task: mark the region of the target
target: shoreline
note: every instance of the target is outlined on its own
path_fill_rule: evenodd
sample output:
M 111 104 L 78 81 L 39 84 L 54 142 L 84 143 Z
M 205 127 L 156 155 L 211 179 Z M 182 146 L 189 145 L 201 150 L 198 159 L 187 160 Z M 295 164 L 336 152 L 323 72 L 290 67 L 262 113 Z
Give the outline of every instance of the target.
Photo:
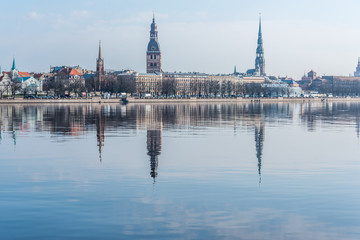
M 299 98 L 248 98 L 226 99 L 140 99 L 128 98 L 128 104 L 145 104 L 168 103 L 232 103 L 293 103 L 316 102 L 360 102 L 360 98 Z M 66 103 L 72 104 L 85 103 L 102 104 L 113 103 L 122 104 L 121 99 L 3 99 L 5 100 L 0 100 L 0 104 L 68 104 Z

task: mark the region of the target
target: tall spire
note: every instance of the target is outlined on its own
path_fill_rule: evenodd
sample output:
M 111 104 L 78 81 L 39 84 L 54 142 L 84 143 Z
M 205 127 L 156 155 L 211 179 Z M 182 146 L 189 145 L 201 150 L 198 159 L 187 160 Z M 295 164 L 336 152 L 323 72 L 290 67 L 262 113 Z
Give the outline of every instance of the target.
M 257 53 L 262 53 L 264 52 L 263 45 L 262 32 L 262 28 L 261 24 L 262 26 L 261 19 L 261 15 L 260 13 L 259 20 L 259 24 L 258 39 L 258 44 Z
M 153 19 L 150 28 L 150 40 L 148 44 L 146 56 L 146 65 L 147 73 L 157 73 L 161 72 L 161 56 L 160 45 L 158 41 L 158 36 L 157 25 L 155 21 L 155 16 L 153 13 Z
M 97 77 L 95 78 L 94 79 L 95 88 L 97 88 L 97 90 L 101 91 L 102 83 L 106 85 L 106 82 L 103 82 L 103 75 L 105 74 L 104 69 L 104 59 L 102 58 L 101 45 L 101 41 L 99 41 L 99 55 L 97 60 L 96 73 Z M 96 84 L 96 81 L 98 81 L 98 84 Z
M 261 12 L 259 15 L 259 37 L 260 35 L 262 39 L 262 35 L 261 22 Z
M 102 59 L 101 45 L 101 40 L 99 40 L 99 54 L 98 58 L 101 59 Z
M 16 66 L 15 62 L 15 58 L 14 56 L 11 70 L 16 70 L 17 69 Z
M 157 29 L 157 25 L 155 21 L 155 16 L 153 13 L 153 20 L 151 25 L 150 38 L 156 39 L 157 41 L 158 34 Z
M 262 29 L 261 22 L 262 24 L 261 18 L 261 14 L 259 17 L 259 28 L 257 45 L 256 54 L 255 67 L 255 71 L 256 75 L 263 76 L 265 76 L 265 63 L 264 52 L 262 34 Z

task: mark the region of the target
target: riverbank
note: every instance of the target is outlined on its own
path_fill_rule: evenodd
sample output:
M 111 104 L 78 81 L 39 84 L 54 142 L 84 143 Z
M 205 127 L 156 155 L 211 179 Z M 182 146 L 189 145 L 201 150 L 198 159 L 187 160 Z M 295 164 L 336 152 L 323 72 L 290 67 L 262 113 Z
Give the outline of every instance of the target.
M 241 98 L 208 99 L 149 99 L 142 99 L 128 98 L 128 103 L 132 104 L 155 103 L 260 103 L 272 103 L 295 102 L 360 102 L 360 98 L 324 98 L 326 99 L 318 98 Z M 0 104 L 50 104 L 85 103 L 122 103 L 121 99 L 102 99 L 98 98 L 88 99 L 22 99 L 6 99 L 0 100 Z

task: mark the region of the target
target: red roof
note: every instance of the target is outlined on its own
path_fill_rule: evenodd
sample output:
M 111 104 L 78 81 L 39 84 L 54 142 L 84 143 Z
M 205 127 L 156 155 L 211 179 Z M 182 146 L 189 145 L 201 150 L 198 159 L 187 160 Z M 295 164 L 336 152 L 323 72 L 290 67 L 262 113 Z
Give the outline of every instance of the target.
M 65 68 L 60 71 L 60 72 L 70 76 L 79 75 L 79 76 L 83 76 L 83 74 L 82 74 L 73 68 L 68 69 L 66 68 Z
M 31 77 L 31 75 L 29 73 L 25 72 L 18 72 L 18 76 L 21 77 Z M 11 75 L 10 74 L 12 73 L 10 72 L 3 72 L 3 74 Z
M 19 77 L 31 77 L 31 75 L 29 73 L 25 72 L 18 72 Z
M 80 76 L 84 75 L 82 74 L 76 70 L 72 68 L 69 74 L 70 76 L 77 75 L 82 75 Z

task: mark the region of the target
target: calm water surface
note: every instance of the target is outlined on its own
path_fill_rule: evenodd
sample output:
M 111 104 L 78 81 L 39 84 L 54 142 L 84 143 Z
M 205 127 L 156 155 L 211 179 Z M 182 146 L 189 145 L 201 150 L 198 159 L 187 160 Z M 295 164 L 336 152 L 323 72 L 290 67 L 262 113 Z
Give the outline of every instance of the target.
M 70 105 L 0 105 L 0 239 L 360 239 L 360 104 L 356 103 L 280 104 L 150 104 L 121 106 L 116 104 Z

